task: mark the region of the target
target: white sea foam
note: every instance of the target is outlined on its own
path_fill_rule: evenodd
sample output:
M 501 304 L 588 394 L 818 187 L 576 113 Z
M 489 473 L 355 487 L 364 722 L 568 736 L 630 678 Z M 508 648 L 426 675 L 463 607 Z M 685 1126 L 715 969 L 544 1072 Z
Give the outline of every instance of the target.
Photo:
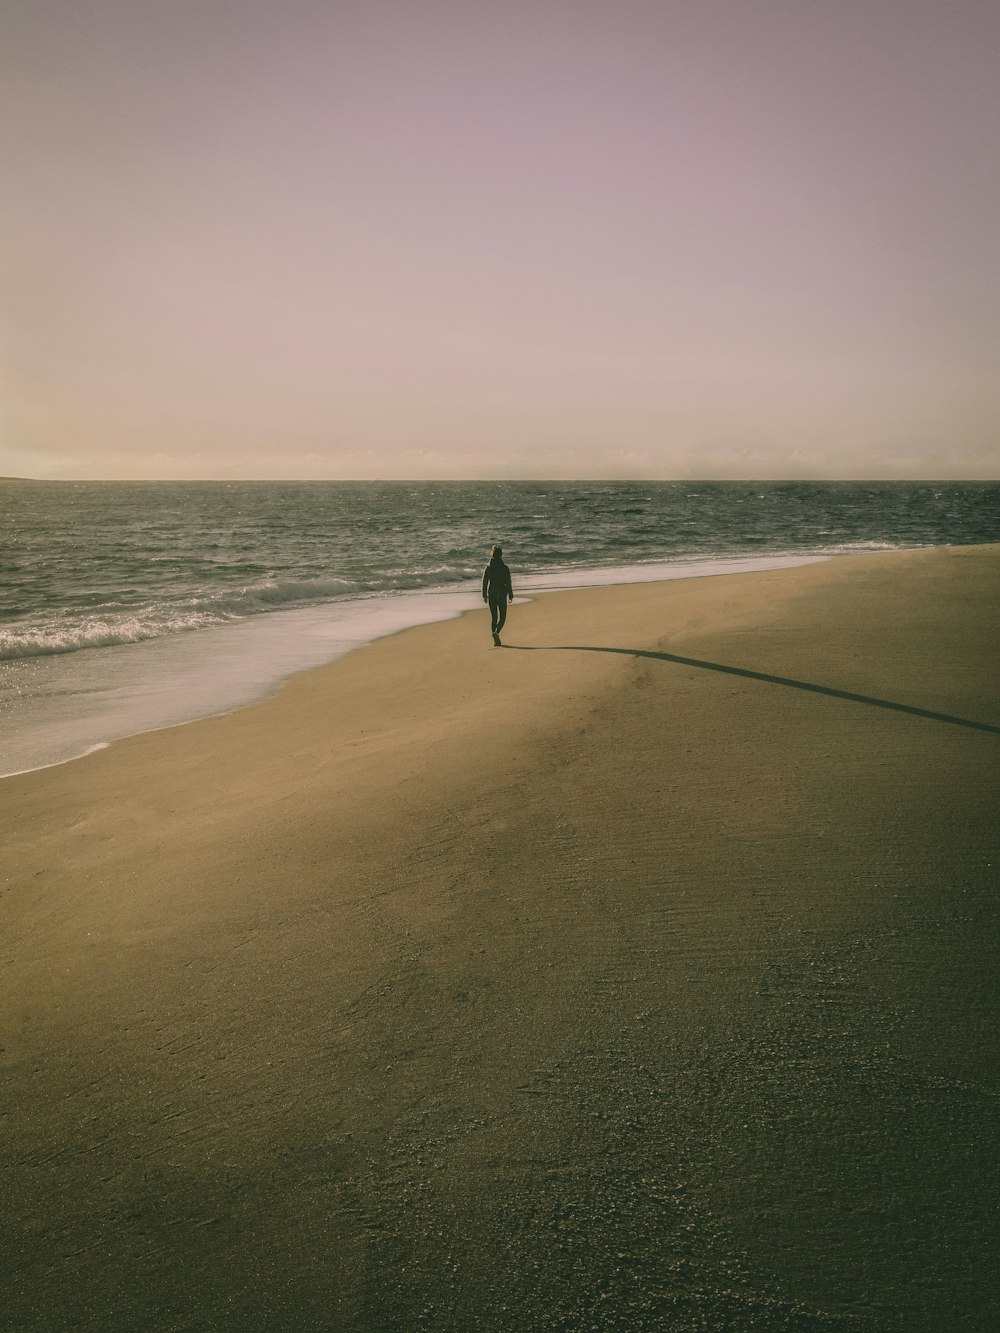
M 478 582 L 450 588 L 328 601 L 209 625 L 196 632 L 122 643 L 109 652 L 40 655 L 7 662 L 0 692 L 0 777 L 76 758 L 115 739 L 226 712 L 266 696 L 291 675 L 336 659 L 359 646 L 410 627 L 451 618 L 481 606 Z M 519 595 L 578 587 L 720 575 L 808 562 L 821 557 L 753 557 L 745 559 L 663 563 L 530 575 L 518 579 Z
M 111 618 L 97 617 L 37 628 L 15 628 L 0 629 L 0 660 L 11 661 L 18 659 L 76 652 L 85 649 L 110 647 L 137 643 L 175 633 L 204 628 L 222 623 L 225 618 L 217 614 L 177 611 L 164 615 L 147 610 Z
M 33 624 L 0 626 L 0 660 L 5 661 L 138 643 L 174 634 L 214 627 L 239 619 L 292 606 L 308 606 L 360 598 L 384 597 L 407 591 L 438 587 L 457 578 L 455 569 L 441 566 L 402 578 L 390 570 L 386 577 L 365 582 L 336 578 L 268 580 L 236 590 L 217 593 L 172 604 L 161 602 L 121 611 L 106 611 L 83 616 L 64 613 L 55 618 L 40 615 Z
M 411 626 L 456 616 L 477 603 L 467 591 L 446 593 L 415 593 L 389 598 L 356 599 L 247 617 L 189 634 L 179 634 L 118 645 L 113 651 L 39 656 L 8 662 L 0 679 L 0 777 L 76 758 L 114 739 L 226 712 L 266 696 L 291 675 L 333 660 L 356 647 Z

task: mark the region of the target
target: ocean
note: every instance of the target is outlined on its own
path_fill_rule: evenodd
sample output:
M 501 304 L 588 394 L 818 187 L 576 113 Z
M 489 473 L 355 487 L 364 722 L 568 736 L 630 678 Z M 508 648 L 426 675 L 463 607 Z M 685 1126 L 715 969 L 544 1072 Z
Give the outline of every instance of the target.
M 479 605 L 478 583 L 491 543 L 502 543 L 519 593 L 600 583 L 719 574 L 852 553 L 1000 541 L 1000 483 L 444 482 L 0 482 L 0 776 L 65 761 L 123 736 L 223 712 L 266 695 L 291 674 L 334 659 L 360 644 L 415 624 L 447 618 Z

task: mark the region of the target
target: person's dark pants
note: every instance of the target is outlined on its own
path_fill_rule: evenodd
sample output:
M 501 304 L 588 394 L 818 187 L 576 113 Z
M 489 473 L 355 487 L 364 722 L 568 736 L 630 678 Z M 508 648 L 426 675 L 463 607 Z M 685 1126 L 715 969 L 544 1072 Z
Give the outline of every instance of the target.
M 489 605 L 492 621 L 492 634 L 498 634 L 505 624 L 507 609 L 507 599 L 505 596 L 502 600 L 496 601 L 489 599 Z

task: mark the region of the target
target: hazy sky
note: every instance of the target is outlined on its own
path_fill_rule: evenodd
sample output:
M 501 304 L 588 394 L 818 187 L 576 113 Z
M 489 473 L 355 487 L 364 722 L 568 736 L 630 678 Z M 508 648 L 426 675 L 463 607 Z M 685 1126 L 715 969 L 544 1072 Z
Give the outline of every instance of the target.
M 4 0 L 0 20 L 0 179 L 3 185 L 0 473 L 71 477 L 1000 477 L 1000 5 L 994 0 L 289 0 Z

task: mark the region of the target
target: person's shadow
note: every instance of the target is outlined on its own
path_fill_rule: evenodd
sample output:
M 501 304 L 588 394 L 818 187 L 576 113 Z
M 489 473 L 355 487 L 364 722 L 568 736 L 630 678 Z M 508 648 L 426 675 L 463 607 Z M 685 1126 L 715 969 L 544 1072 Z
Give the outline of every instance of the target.
M 993 725 L 892 701 L 842 690 L 823 685 L 669 653 L 644 650 L 586 645 L 543 645 L 535 646 L 504 644 L 505 649 L 515 651 L 543 651 L 596 652 L 623 655 L 692 667 L 814 693 L 981 731 L 1000 735 L 1000 726 Z

